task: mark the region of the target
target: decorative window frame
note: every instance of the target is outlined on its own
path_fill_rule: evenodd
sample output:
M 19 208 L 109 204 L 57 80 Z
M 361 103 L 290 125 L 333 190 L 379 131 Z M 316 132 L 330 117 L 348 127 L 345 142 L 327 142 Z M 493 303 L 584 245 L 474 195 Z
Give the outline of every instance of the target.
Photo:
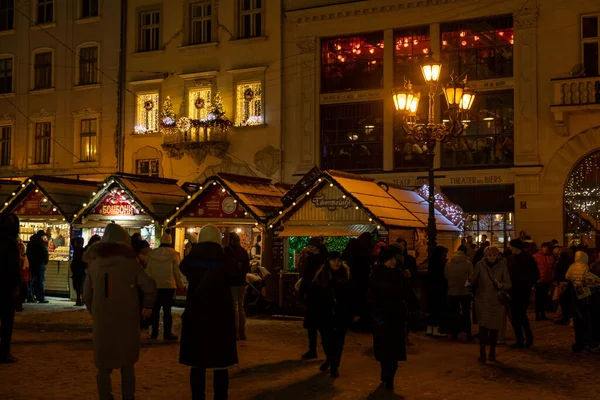
M 54 165 L 54 151 L 55 147 L 53 144 L 56 128 L 56 114 L 49 112 L 43 109 L 40 112 L 30 115 L 29 132 L 28 136 L 27 165 L 28 169 L 42 169 L 50 167 Z M 51 122 L 50 151 L 49 164 L 35 164 L 35 145 L 36 123 Z
M 78 89 L 93 88 L 101 87 L 101 76 L 100 72 L 101 60 L 101 47 L 99 42 L 92 41 L 88 41 L 80 44 L 76 47 L 75 66 L 75 83 L 74 87 Z M 96 47 L 97 49 L 97 80 L 95 83 L 87 84 L 80 84 L 81 71 L 80 68 L 80 60 L 81 58 L 80 53 L 83 48 Z
M 163 160 L 163 153 L 158 149 L 154 147 L 150 146 L 145 146 L 138 149 L 132 156 L 132 164 L 131 173 L 137 174 L 137 167 L 138 161 L 151 160 L 158 159 L 158 165 L 159 177 L 164 177 Z
M 584 65 L 584 44 L 591 43 L 597 43 L 600 50 L 600 17 L 600 13 L 592 13 L 590 14 L 585 14 L 581 15 L 580 20 L 579 38 L 580 42 L 580 61 L 581 65 Z M 593 38 L 583 38 L 583 18 L 596 17 L 598 24 L 598 29 L 597 36 Z M 600 73 L 600 51 L 599 52 L 599 61 L 598 59 L 599 67 L 599 75 Z
M 184 36 L 182 42 L 182 47 L 210 47 L 218 45 L 218 13 L 217 4 L 212 0 L 186 0 L 184 3 Z M 191 33 L 192 23 L 191 25 L 192 16 L 191 9 L 193 5 L 201 3 L 206 3 L 211 2 L 211 38 L 210 42 L 193 44 L 191 40 Z
M 165 15 L 163 6 L 162 2 L 157 4 L 149 5 L 137 8 L 135 13 L 136 21 L 135 27 L 136 31 L 136 35 L 135 48 L 134 54 L 140 54 L 157 52 L 164 51 L 164 19 Z M 152 12 L 157 10 L 159 14 L 159 39 L 158 48 L 153 50 L 141 50 L 141 30 L 142 26 L 141 21 L 141 14 L 148 12 Z
M 262 127 L 266 126 L 267 122 L 266 104 L 267 104 L 266 87 L 265 83 L 266 81 L 266 74 L 267 66 L 260 66 L 251 68 L 232 70 L 227 71 L 233 75 L 233 86 L 232 90 L 233 96 L 233 119 L 235 127 Z M 260 83 L 262 95 L 261 96 L 262 107 L 261 118 L 261 122 L 253 125 L 240 125 L 241 121 L 238 120 L 239 115 L 237 93 L 239 85 L 249 84 L 250 83 Z
M 15 34 L 16 32 L 16 25 L 17 21 L 16 14 L 15 10 L 16 6 L 13 2 L 13 15 L 12 28 L 10 29 L 0 30 L 0 36 Z
M 141 136 L 141 137 L 160 134 L 160 117 L 161 105 L 162 97 L 160 88 L 153 89 L 141 90 L 135 92 L 134 115 L 134 128 L 132 134 L 136 136 Z M 157 114 L 156 129 L 149 132 L 144 133 L 140 133 L 136 132 L 135 127 L 138 126 L 138 108 L 139 96 L 148 95 L 151 94 L 157 94 L 158 98 L 157 104 L 153 106 L 157 108 Z
M 15 158 L 15 136 L 16 120 L 16 116 L 14 115 L 5 114 L 5 115 L 0 116 L 0 127 L 11 126 L 11 133 L 10 148 L 11 146 L 9 165 L 0 165 L 0 169 L 5 169 L 12 168 Z
M 180 74 L 179 77 L 184 80 L 185 106 L 185 115 L 191 119 L 202 119 L 197 117 L 197 115 L 192 115 L 192 106 L 190 102 L 190 95 L 195 91 L 210 90 L 210 102 L 204 106 L 207 110 L 213 100 L 216 93 L 216 77 L 219 71 L 206 71 L 202 72 L 185 74 Z
M 34 50 L 31 54 L 31 61 L 30 84 L 30 91 L 36 93 L 40 93 L 55 92 L 55 86 L 56 72 L 54 64 L 55 64 L 55 49 L 48 47 L 42 47 Z M 35 87 L 35 56 L 41 53 L 45 53 L 50 51 L 52 55 L 51 67 L 52 65 L 51 74 L 51 88 L 37 89 Z
M 55 0 L 52 1 L 53 5 L 53 15 L 52 21 L 41 23 L 38 22 L 38 2 L 39 1 L 35 0 L 31 2 L 33 19 L 34 24 L 31 26 L 31 30 L 38 30 L 56 27 L 57 5 L 57 1 Z
M 93 166 L 98 166 L 99 164 L 100 154 L 102 154 L 102 123 L 101 125 L 102 117 L 101 109 L 93 108 L 86 108 L 72 112 L 74 128 L 73 130 L 74 134 L 73 143 L 74 154 L 73 159 L 73 164 L 83 164 Z M 85 119 L 96 119 L 96 160 L 92 161 L 82 161 L 81 146 L 81 121 Z
M 14 97 L 16 92 L 15 87 L 16 80 L 15 79 L 15 55 L 14 55 L 10 53 L 4 53 L 0 54 L 0 60 L 7 59 L 12 59 L 12 70 L 11 75 L 12 79 L 11 88 L 11 92 L 4 93 L 0 93 L 0 96 L 5 97 Z M 1 124 L 1 119 L 0 122 Z
M 101 13 L 102 8 L 100 7 L 101 5 L 101 1 L 103 0 L 99 0 L 98 12 L 97 16 L 84 17 L 82 14 L 83 9 L 82 5 L 82 1 L 86 1 L 84 0 L 77 0 L 76 3 L 76 14 L 77 18 L 75 22 L 78 24 L 89 23 L 101 21 L 102 14 Z

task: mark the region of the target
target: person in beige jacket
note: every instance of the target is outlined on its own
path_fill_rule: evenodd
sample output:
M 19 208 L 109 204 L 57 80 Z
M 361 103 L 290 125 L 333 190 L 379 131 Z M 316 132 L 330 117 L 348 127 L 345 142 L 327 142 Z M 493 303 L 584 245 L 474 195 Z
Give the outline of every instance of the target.
M 134 399 L 135 389 L 135 381 L 134 364 L 139 360 L 140 346 L 140 316 L 138 290 L 143 293 L 143 309 L 141 314 L 143 318 L 149 318 L 156 296 L 156 284 L 145 272 L 136 259 L 136 255 L 130 244 L 130 239 L 126 230 L 117 224 L 111 223 L 106 227 L 102 240 L 89 248 L 84 254 L 83 259 L 88 265 L 88 273 L 84 290 L 84 302 L 93 319 L 93 343 L 95 363 L 98 370 L 97 383 L 100 400 L 113 399 L 111 379 L 112 369 L 121 369 L 123 399 Z
M 161 307 L 163 310 L 163 321 L 164 325 L 163 338 L 168 341 L 174 341 L 179 338 L 172 333 L 172 315 L 171 310 L 174 297 L 177 288 L 184 289 L 185 285 L 181 277 L 179 268 L 180 260 L 179 253 L 172 248 L 172 239 L 170 234 L 164 234 L 161 239 L 160 246 L 148 254 L 147 259 L 146 273 L 155 281 L 158 291 L 157 300 L 153 308 L 151 320 L 152 327 L 151 338 L 158 339 L 160 313 Z
M 473 273 L 473 266 L 466 253 L 468 247 L 461 245 L 450 261 L 445 265 L 445 275 L 448 282 L 448 293 L 451 310 L 454 316 L 454 322 L 452 326 L 452 339 L 456 340 L 460 331 L 464 331 L 467 335 L 468 341 L 472 340 L 471 327 L 471 303 L 472 297 L 470 291 L 465 287 L 465 283 Z

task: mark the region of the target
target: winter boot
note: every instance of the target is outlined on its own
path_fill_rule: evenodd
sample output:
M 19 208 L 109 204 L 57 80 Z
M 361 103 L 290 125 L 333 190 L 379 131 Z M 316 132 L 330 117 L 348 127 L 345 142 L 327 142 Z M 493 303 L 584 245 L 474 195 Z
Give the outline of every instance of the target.
M 486 346 L 484 345 L 480 345 L 480 355 L 478 361 L 480 363 L 485 364 L 486 362 Z
M 427 326 L 427 329 L 426 334 L 429 335 L 433 335 L 433 326 Z
M 496 362 L 496 346 L 494 345 L 490 345 L 489 357 L 489 361 L 492 362 Z

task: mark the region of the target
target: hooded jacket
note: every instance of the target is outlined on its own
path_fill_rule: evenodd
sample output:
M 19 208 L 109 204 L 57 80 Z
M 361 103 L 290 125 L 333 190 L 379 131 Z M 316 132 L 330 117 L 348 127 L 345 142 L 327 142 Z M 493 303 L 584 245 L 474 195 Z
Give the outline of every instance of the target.
M 575 255 L 575 263 L 570 266 L 566 274 L 566 279 L 571 282 L 576 286 L 580 286 L 586 273 L 589 272 L 588 260 L 588 256 L 585 252 L 581 251 L 577 251 Z
M 467 255 L 463 251 L 458 251 L 446 265 L 445 268 L 445 275 L 448 282 L 448 296 L 467 296 L 471 294 L 465 287 L 465 283 L 473 273 L 473 266 Z
M 172 248 L 164 246 L 151 251 L 147 256 L 146 272 L 156 283 L 157 289 L 183 289 L 185 286 L 179 270 L 180 257 L 178 252 Z
M 553 280 L 553 274 L 554 258 L 552 253 L 543 253 L 541 249 L 534 255 L 540 274 L 539 283 L 551 283 Z

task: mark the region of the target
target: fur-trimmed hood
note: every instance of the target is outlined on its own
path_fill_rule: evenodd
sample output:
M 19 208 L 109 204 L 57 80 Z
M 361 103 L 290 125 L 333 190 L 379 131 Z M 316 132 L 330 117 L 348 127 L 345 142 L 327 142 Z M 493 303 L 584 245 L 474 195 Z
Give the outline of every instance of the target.
M 99 242 L 96 243 L 86 250 L 83 256 L 83 261 L 87 263 L 91 263 L 95 261 L 104 261 L 113 258 L 117 258 L 121 257 L 136 260 L 136 254 L 130 245 L 124 243 L 106 242 Z

